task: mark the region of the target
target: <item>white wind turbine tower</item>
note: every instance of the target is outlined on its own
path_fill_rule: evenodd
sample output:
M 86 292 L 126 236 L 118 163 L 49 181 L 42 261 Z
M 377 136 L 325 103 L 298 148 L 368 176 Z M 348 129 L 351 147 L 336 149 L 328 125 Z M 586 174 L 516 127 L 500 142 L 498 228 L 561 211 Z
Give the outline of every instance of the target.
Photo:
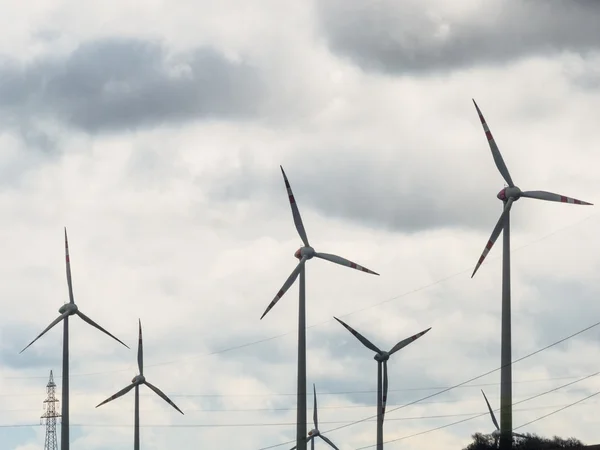
M 140 427 L 139 404 L 139 385 L 145 385 L 153 391 L 166 402 L 182 414 L 184 414 L 159 388 L 147 381 L 144 375 L 142 330 L 141 325 L 141 320 L 139 320 L 139 334 L 137 359 L 139 372 L 132 380 L 131 384 L 116 393 L 96 406 L 96 408 L 124 395 L 135 388 L 134 419 L 134 450 L 140 450 Z
M 373 344 L 366 338 L 351 327 L 339 319 L 334 317 L 335 319 L 349 331 L 366 347 L 376 353 L 374 358 L 378 364 L 378 379 L 377 412 L 377 450 L 383 450 L 383 424 L 387 399 L 388 385 L 388 381 L 387 362 L 390 356 L 401 349 L 405 347 L 428 332 L 431 327 L 399 342 L 388 352 L 381 350 Z
M 501 416 L 500 425 L 500 450 L 507 450 L 511 448 L 512 442 L 512 391 L 511 316 L 510 258 L 510 211 L 513 203 L 523 197 L 527 198 L 581 205 L 593 205 L 587 202 L 545 191 L 523 191 L 514 184 L 503 158 L 488 126 L 476 102 L 473 100 L 489 144 L 494 161 L 500 173 L 508 185 L 497 194 L 497 198 L 503 202 L 503 211 L 480 258 L 477 263 L 472 276 L 473 277 L 491 249 L 499 235 L 503 231 L 502 299 L 501 363 L 501 387 L 500 412 Z
M 65 239 L 66 274 L 68 286 L 69 302 L 64 304 L 59 309 L 60 315 L 29 344 L 19 353 L 22 353 L 42 336 L 61 321 L 63 322 L 62 382 L 61 400 L 62 404 L 61 443 L 61 450 L 69 450 L 70 446 L 69 378 L 69 316 L 78 316 L 85 322 L 106 334 L 128 348 L 130 348 L 121 341 L 84 314 L 79 309 L 74 300 L 68 242 L 66 228 L 66 226 L 64 231 Z
M 305 307 L 305 262 L 315 257 L 371 274 L 378 275 L 379 274 L 346 259 L 332 254 L 316 252 L 314 248 L 310 246 L 290 184 L 282 167 L 280 166 L 286 187 L 296 229 L 304 245 L 295 252 L 294 256 L 300 260 L 298 264 L 264 312 L 261 319 L 270 311 L 292 285 L 298 276 L 300 277 L 299 290 L 298 346 L 297 403 L 297 415 L 296 446 L 298 450 L 306 450 L 306 377 L 306 340 Z
M 318 428 L 318 413 L 317 404 L 316 389 L 313 383 L 314 404 L 313 411 L 313 418 L 314 428 L 308 433 L 308 437 L 306 438 L 306 442 L 311 442 L 311 450 L 314 450 L 315 446 L 315 438 L 318 437 L 325 441 L 329 446 L 335 450 L 339 450 L 332 441 L 322 434 L 321 433 Z M 295 450 L 297 446 L 293 446 L 290 450 Z

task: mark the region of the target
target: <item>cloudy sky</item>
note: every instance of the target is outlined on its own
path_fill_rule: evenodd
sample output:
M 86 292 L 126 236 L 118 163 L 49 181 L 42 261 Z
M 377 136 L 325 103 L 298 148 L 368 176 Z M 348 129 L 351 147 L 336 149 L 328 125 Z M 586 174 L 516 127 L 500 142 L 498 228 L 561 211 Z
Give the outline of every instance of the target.
M 384 434 L 388 449 L 462 449 L 474 432 L 492 432 L 493 424 L 486 415 L 436 431 L 420 434 L 486 412 L 480 389 L 499 408 L 499 371 L 409 407 L 393 409 L 497 368 L 500 363 L 500 247 L 494 248 L 474 279 L 469 277 L 502 208 L 496 194 L 503 186 L 471 100 L 475 97 L 492 129 L 516 184 L 525 190 L 545 189 L 595 203 L 599 202 L 597 117 L 600 106 L 600 5 L 594 1 L 376 0 L 144 1 L 110 0 L 92 5 L 70 0 L 42 0 L 21 5 L 2 0 L 0 55 L 0 226 L 2 284 L 0 299 L 0 443 L 8 450 L 43 450 L 44 429 L 39 424 L 50 369 L 60 387 L 62 331 L 58 326 L 22 354 L 18 352 L 54 319 L 66 298 L 63 226 L 69 231 L 75 298 L 81 310 L 131 346 L 130 351 L 76 318 L 71 321 L 71 449 L 119 450 L 132 448 L 133 394 L 96 409 L 97 404 L 126 385 L 136 373 L 137 318 L 143 321 L 146 377 L 171 397 L 185 413 L 183 417 L 145 388 L 141 392 L 142 446 L 146 449 L 218 448 L 228 450 L 289 449 L 295 436 L 297 284 L 262 321 L 258 319 L 296 264 L 293 254 L 301 244 L 293 224 L 279 165 L 286 169 L 310 239 L 317 250 L 339 254 L 382 274 L 378 278 L 319 260 L 310 261 L 307 268 L 308 381 L 319 393 L 322 432 L 371 417 L 375 412 L 376 365 L 373 355 L 332 319 L 335 314 L 384 348 L 430 326 L 432 331 L 390 359 L 390 390 Z M 600 219 L 595 208 L 522 199 L 512 209 L 513 358 L 522 357 L 599 321 Z M 600 371 L 599 326 L 514 365 L 514 403 Z M 575 436 L 590 444 L 600 442 L 593 415 L 600 400 L 596 397 L 520 429 L 544 435 Z M 596 376 L 514 406 L 515 428 L 600 390 Z M 327 434 L 343 450 L 375 447 L 375 422 L 370 419 Z

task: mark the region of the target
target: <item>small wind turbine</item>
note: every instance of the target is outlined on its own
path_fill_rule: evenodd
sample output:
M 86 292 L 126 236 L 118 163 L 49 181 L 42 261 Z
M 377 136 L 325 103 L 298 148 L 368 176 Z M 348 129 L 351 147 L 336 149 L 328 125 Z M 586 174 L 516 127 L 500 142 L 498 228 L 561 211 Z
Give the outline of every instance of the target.
M 311 442 L 311 450 L 314 450 L 315 444 L 314 444 L 316 436 L 322 439 L 331 447 L 336 450 L 339 450 L 332 441 L 322 434 L 320 432 L 318 428 L 318 415 L 317 404 L 316 389 L 313 383 L 314 402 L 313 415 L 314 429 L 308 432 L 308 438 L 306 438 L 305 442 Z M 297 446 L 293 446 L 290 450 L 295 450 Z
M 497 194 L 497 198 L 503 202 L 503 211 L 477 263 L 472 275 L 473 277 L 483 262 L 501 232 L 503 232 L 502 300 L 501 363 L 501 390 L 500 407 L 501 415 L 500 428 L 501 432 L 500 441 L 500 448 L 505 449 L 510 448 L 512 428 L 512 384 L 511 317 L 510 251 L 510 211 L 513 203 L 523 197 L 542 200 L 582 205 L 593 205 L 587 202 L 545 191 L 523 191 L 514 184 L 503 158 L 488 126 L 476 102 L 472 100 L 475 106 L 489 144 L 494 161 L 500 173 L 508 185 Z
M 374 358 L 378 363 L 378 384 L 377 413 L 377 450 L 383 450 L 383 424 L 387 399 L 388 383 L 387 362 L 390 356 L 401 349 L 405 347 L 429 331 L 431 327 L 399 342 L 388 352 L 382 351 L 354 329 L 339 319 L 334 317 L 335 319 L 349 331 L 366 347 L 376 353 Z
M 500 436 L 500 428 L 494 413 L 486 396 L 483 390 L 481 390 L 487 405 L 491 418 L 492 421 L 496 429 L 491 433 L 492 435 L 495 439 L 495 444 L 497 447 L 498 440 Z M 523 435 L 512 431 L 512 435 L 518 437 L 525 438 L 527 437 Z
M 96 408 L 124 395 L 134 388 L 135 388 L 135 400 L 134 423 L 134 450 L 140 450 L 139 427 L 139 385 L 145 385 L 153 391 L 166 402 L 182 414 L 185 414 L 157 387 L 148 382 L 144 376 L 143 365 L 143 348 L 142 335 L 141 320 L 139 320 L 139 329 L 138 352 L 137 358 L 139 374 L 134 377 L 131 384 L 97 405 Z
M 67 234 L 65 226 L 65 242 L 66 272 L 69 295 L 69 302 L 58 308 L 61 315 L 57 318 L 29 344 L 19 353 L 24 351 L 42 336 L 61 321 L 63 321 L 63 344 L 62 367 L 62 412 L 61 435 L 61 450 L 69 450 L 69 355 L 69 316 L 75 315 L 79 316 L 82 320 L 111 337 L 129 349 L 129 347 L 80 311 L 74 301 Z
M 315 257 L 371 274 L 380 275 L 347 259 L 332 254 L 316 252 L 310 245 L 302 221 L 290 184 L 282 167 L 280 166 L 287 191 L 295 225 L 304 245 L 295 252 L 294 256 L 300 260 L 298 264 L 264 312 L 261 319 L 270 311 L 292 285 L 298 276 L 300 276 L 299 297 L 298 357 L 297 414 L 296 447 L 300 450 L 306 450 L 306 348 L 305 301 L 305 262 Z

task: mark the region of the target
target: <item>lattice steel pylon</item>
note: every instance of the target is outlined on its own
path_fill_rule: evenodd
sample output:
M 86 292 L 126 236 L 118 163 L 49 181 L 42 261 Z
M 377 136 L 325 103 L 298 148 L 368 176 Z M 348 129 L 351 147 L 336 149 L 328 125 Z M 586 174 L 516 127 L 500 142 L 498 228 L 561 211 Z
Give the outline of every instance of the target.
M 44 401 L 44 412 L 41 417 L 41 424 L 46 426 L 45 443 L 44 450 L 58 450 L 58 445 L 56 429 L 57 418 L 61 416 L 57 411 L 56 405 L 59 401 L 55 396 L 56 384 L 54 383 L 52 370 L 51 369 L 49 380 L 47 386 L 47 397 Z

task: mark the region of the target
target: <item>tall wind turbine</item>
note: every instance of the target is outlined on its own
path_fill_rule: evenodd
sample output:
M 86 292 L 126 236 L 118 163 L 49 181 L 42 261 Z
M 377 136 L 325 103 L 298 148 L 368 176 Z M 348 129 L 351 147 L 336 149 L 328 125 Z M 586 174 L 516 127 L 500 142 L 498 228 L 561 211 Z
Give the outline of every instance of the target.
M 383 424 L 387 399 L 388 383 L 387 362 L 390 356 L 401 349 L 405 347 L 429 331 L 431 327 L 399 342 L 388 352 L 381 350 L 373 344 L 366 338 L 351 327 L 339 319 L 334 317 L 335 319 L 349 331 L 366 347 L 376 353 L 374 358 L 378 364 L 378 384 L 377 407 L 377 450 L 383 450 Z
M 135 388 L 135 401 L 134 424 L 134 450 L 140 450 L 139 427 L 139 386 L 144 384 L 175 409 L 182 414 L 184 414 L 160 389 L 148 382 L 144 376 L 143 365 L 143 348 L 142 335 L 141 320 L 139 320 L 139 329 L 138 352 L 137 358 L 139 374 L 132 379 L 132 383 L 96 406 L 96 408 L 128 393 L 131 389 Z
M 129 347 L 80 311 L 74 301 L 71 273 L 67 234 L 65 226 L 65 242 L 66 272 L 69 295 L 69 302 L 58 308 L 61 315 L 57 318 L 29 344 L 19 353 L 24 351 L 59 322 L 63 320 L 63 345 L 62 368 L 62 390 L 61 394 L 62 400 L 61 446 L 61 450 L 69 450 L 69 349 L 69 316 L 75 315 L 79 316 L 82 320 L 106 334 L 128 348 Z
M 496 241 L 501 231 L 503 231 L 502 301 L 502 308 L 501 357 L 501 395 L 500 448 L 504 450 L 510 448 L 512 440 L 512 399 L 511 312 L 510 261 L 510 211 L 513 203 L 523 197 L 534 199 L 582 205 L 593 205 L 587 202 L 545 191 L 523 191 L 514 184 L 497 145 L 487 124 L 476 102 L 473 100 L 488 141 L 494 161 L 500 173 L 508 185 L 497 194 L 497 198 L 503 202 L 503 211 L 480 258 L 477 263 L 472 276 L 473 277 Z
M 496 429 L 492 433 L 492 435 L 495 439 L 495 444 L 497 447 L 497 443 L 499 436 L 500 438 L 500 428 L 498 424 L 497 420 L 488 400 L 483 390 L 481 390 L 482 393 L 488 408 L 491 418 L 492 421 Z M 512 435 L 518 437 L 525 438 L 527 437 L 523 435 L 518 433 L 512 432 Z
M 283 168 L 280 166 L 287 191 L 295 225 L 304 246 L 297 250 L 294 255 L 300 261 L 260 318 L 262 318 L 270 311 L 292 285 L 298 276 L 300 276 L 299 297 L 298 357 L 297 394 L 297 418 L 296 445 L 299 450 L 306 450 L 306 362 L 305 297 L 305 262 L 315 257 L 371 274 L 378 275 L 379 274 L 346 259 L 332 254 L 316 252 L 310 245 L 302 221 L 291 187 Z
M 313 383 L 314 404 L 313 411 L 313 419 L 314 427 L 308 434 L 308 438 L 306 438 L 306 442 L 311 442 L 311 450 L 314 450 L 315 442 L 315 438 L 319 437 L 327 443 L 331 447 L 335 450 L 339 450 L 332 441 L 322 434 L 320 432 L 318 428 L 318 413 L 317 404 L 316 389 Z M 297 446 L 293 446 L 290 450 L 295 450 Z

